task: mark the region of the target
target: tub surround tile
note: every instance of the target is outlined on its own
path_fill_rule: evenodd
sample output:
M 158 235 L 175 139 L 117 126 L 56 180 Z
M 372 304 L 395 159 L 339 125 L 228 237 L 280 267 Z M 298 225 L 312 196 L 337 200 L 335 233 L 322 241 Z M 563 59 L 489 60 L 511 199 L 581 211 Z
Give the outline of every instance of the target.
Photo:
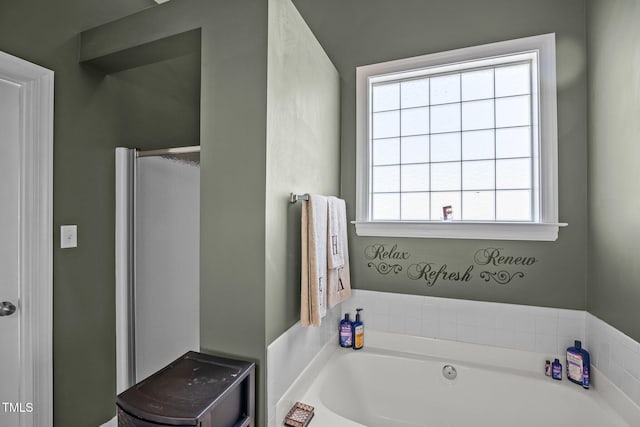
M 547 312 L 543 314 L 535 314 L 535 331 L 536 335 L 546 335 L 557 336 L 558 330 L 558 317 L 557 313 Z
M 558 327 L 558 334 L 560 335 L 567 336 L 577 329 L 584 328 L 585 320 L 585 313 L 581 311 L 576 312 L 568 310 L 563 310 L 559 312 Z
M 535 325 L 533 320 L 526 317 L 523 313 L 512 307 L 505 307 L 496 314 L 497 323 L 496 324 L 497 329 L 504 331 L 527 333 L 533 333 L 535 329 Z
M 327 311 L 327 316 L 322 319 L 321 326 L 303 328 L 299 321 L 271 343 L 267 349 L 267 363 L 268 427 L 275 427 L 275 406 L 285 392 L 299 375 L 310 363 L 328 342 L 334 340 L 337 344 L 337 326 L 342 315 L 342 308 L 340 304 Z
M 583 311 L 453 299 L 411 295 L 404 295 L 364 290 L 354 290 L 351 299 L 343 304 L 343 310 L 354 315 L 356 306 L 364 308 L 362 315 L 366 327 L 376 330 L 426 337 L 466 342 L 548 353 L 555 355 L 560 354 L 577 339 L 584 339 L 585 332 Z
M 535 339 L 536 337 L 534 333 L 528 332 L 524 332 L 522 333 L 516 333 L 515 338 L 513 342 L 507 344 L 507 347 L 513 346 L 520 349 L 527 351 L 535 351 Z
M 499 347 L 507 347 L 516 341 L 517 337 L 515 330 L 501 330 L 499 334 L 495 338 L 495 343 L 491 344 Z
M 283 426 L 283 421 L 288 411 L 296 402 L 300 400 L 300 396 L 304 395 L 314 378 L 319 375 L 323 367 L 339 347 L 336 341 L 330 340 L 322 349 L 310 362 L 296 379 L 291 384 L 281 398 L 277 401 L 275 405 L 269 408 L 268 427 Z
M 356 308 L 363 308 L 362 317 L 366 329 L 422 337 L 464 342 L 546 354 L 564 359 L 564 352 L 577 339 L 582 340 L 586 349 L 590 351 L 592 362 L 599 372 L 592 380 L 597 385 L 598 375 L 606 376 L 611 385 L 623 391 L 635 405 L 640 405 L 640 344 L 594 316 L 584 311 L 409 295 L 353 289 L 351 298 L 331 310 L 320 328 L 303 328 L 297 323 L 272 343 L 267 350 L 268 382 L 268 415 L 269 427 L 275 427 L 275 405 L 300 374 L 326 345 L 337 345 L 337 334 L 339 322 L 347 311 L 353 321 Z
M 440 327 L 438 332 L 435 337 L 436 338 L 451 340 L 455 341 L 458 340 L 458 330 L 456 322 L 446 321 L 442 321 L 441 319 L 440 323 Z
M 404 333 L 408 335 L 415 336 L 420 336 L 422 332 L 422 316 L 407 316 L 404 320 Z
M 525 333 L 534 334 L 536 329 L 535 326 L 535 317 L 531 315 L 528 310 L 525 309 L 515 313 L 515 323 L 516 331 L 520 333 Z
M 556 354 L 562 354 L 562 352 L 559 348 L 557 335 L 548 335 L 539 333 L 535 333 L 535 340 L 534 351 L 539 353 Z
M 438 311 L 439 318 L 441 324 L 451 323 L 458 324 L 458 314 L 455 307 L 450 306 L 452 305 L 447 303 L 442 305 Z
M 590 313 L 586 313 L 586 332 L 587 338 L 584 346 L 590 351 L 592 364 L 598 368 L 614 385 L 622 390 L 636 405 L 640 405 L 640 343 L 639 343 Z
M 476 343 L 479 341 L 478 332 L 478 328 L 474 326 L 462 324 L 458 324 L 456 334 L 457 340 L 460 341 L 472 343 Z

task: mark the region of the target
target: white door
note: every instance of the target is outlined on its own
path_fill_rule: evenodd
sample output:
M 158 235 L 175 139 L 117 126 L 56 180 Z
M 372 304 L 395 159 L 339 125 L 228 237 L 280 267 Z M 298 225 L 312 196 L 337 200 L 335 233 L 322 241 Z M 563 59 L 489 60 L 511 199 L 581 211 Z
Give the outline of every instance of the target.
M 20 412 L 26 411 L 25 402 L 19 402 L 20 366 L 19 294 L 20 226 L 19 220 L 20 192 L 19 168 L 20 162 L 20 86 L 0 78 L 0 426 L 17 426 Z
M 47 69 L 0 51 L 0 426 L 23 427 L 46 427 L 52 425 L 52 257 L 53 243 L 52 234 L 53 124 L 53 72 Z

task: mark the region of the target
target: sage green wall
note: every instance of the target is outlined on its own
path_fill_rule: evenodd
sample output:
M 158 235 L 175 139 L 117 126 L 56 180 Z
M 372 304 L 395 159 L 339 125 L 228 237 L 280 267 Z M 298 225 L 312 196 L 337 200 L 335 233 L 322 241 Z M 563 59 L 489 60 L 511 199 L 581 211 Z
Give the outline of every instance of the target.
M 200 141 L 201 145 L 200 338 L 202 351 L 253 360 L 257 365 L 257 426 L 265 423 L 265 309 L 265 205 L 267 82 L 267 2 L 260 0 L 179 0 L 166 3 L 82 33 L 82 58 L 101 61 L 101 58 L 187 31 L 201 29 Z
M 269 0 L 269 30 L 267 84 L 267 146 L 265 270 L 266 305 L 266 344 L 270 343 L 299 319 L 300 297 L 300 219 L 301 203 L 291 204 L 287 202 L 290 193 L 302 194 L 307 193 L 335 195 L 339 193 L 340 158 L 339 121 L 339 77 L 336 70 L 290 0 Z
M 115 370 L 114 220 L 115 146 L 134 146 L 145 148 L 197 144 L 199 139 L 199 57 L 183 57 L 107 76 L 100 71 L 78 64 L 79 33 L 83 30 L 156 5 L 152 0 L 62 0 L 54 2 L 38 0 L 0 2 L 0 50 L 46 67 L 55 72 L 54 124 L 54 234 L 53 309 L 54 425 L 66 427 L 98 426 L 114 416 Z M 78 248 L 60 250 L 58 229 L 61 224 L 78 224 Z
M 589 87 L 589 242 L 588 311 L 640 342 L 640 317 L 638 313 L 640 302 L 640 225 L 639 221 L 640 197 L 637 186 L 640 181 L 640 120 L 640 33 L 637 26 L 640 21 L 640 2 L 632 0 L 588 0 L 587 5 Z
M 585 6 L 583 0 L 509 0 L 409 0 L 398 2 L 383 0 L 324 0 L 293 0 L 295 4 L 336 66 L 341 76 L 341 177 L 342 195 L 347 202 L 349 219 L 355 217 L 355 72 L 357 66 L 527 36 L 556 32 L 557 41 L 559 190 L 559 219 L 570 224 L 561 230 L 557 242 L 522 242 L 467 240 L 358 237 L 351 228 L 350 244 L 353 287 L 382 291 L 534 305 L 584 309 L 586 305 L 587 213 L 586 79 L 585 60 Z M 463 271 L 472 263 L 474 254 L 479 248 L 496 247 L 511 255 L 535 257 L 537 261 L 534 265 L 523 269 L 511 266 L 505 268 L 509 273 L 524 272 L 525 278 L 516 278 L 506 285 L 500 285 L 492 280 L 486 282 L 479 277 L 477 267 L 471 281 L 464 283 L 440 281 L 430 288 L 424 280 L 410 280 L 405 272 L 380 274 L 370 267 L 364 253 L 366 248 L 377 242 L 410 253 L 410 260 L 446 264 L 449 271 Z
M 105 84 L 110 91 L 117 122 L 118 141 L 121 146 L 148 149 L 168 147 L 200 145 L 200 53 L 185 55 L 106 75 Z

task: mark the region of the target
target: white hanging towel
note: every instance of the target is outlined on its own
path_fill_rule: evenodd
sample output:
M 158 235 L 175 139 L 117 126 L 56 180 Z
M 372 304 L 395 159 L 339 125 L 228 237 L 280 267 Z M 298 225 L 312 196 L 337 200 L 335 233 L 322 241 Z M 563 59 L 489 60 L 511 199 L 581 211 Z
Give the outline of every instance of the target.
M 346 205 L 344 200 L 331 196 L 327 198 L 328 214 L 327 237 L 327 270 L 328 306 L 332 307 L 350 297 L 351 293 L 347 233 Z
M 301 294 L 301 326 L 319 326 L 322 318 L 326 315 L 327 305 L 327 251 L 326 247 L 327 241 L 327 197 L 310 194 L 308 202 L 303 202 L 302 208 L 301 241 L 302 245 Z

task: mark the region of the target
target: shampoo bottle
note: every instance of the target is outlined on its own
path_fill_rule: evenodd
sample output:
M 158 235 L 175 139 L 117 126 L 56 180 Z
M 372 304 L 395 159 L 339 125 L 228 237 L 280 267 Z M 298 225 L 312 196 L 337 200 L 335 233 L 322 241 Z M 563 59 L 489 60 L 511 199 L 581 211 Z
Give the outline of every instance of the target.
M 356 310 L 356 320 L 352 323 L 353 345 L 353 349 L 356 350 L 362 349 L 364 344 L 364 325 L 360 318 L 360 312 L 364 309 L 358 308 Z
M 590 370 L 590 357 L 588 352 L 581 347 L 581 340 L 575 340 L 573 347 L 567 348 L 566 356 L 567 360 L 567 378 L 574 383 L 582 385 L 585 388 L 589 388 Z
M 556 358 L 552 364 L 552 378 L 556 380 L 562 380 L 562 365 L 559 360 L 559 359 Z
M 348 348 L 352 346 L 353 342 L 352 331 L 352 323 L 349 318 L 349 314 L 346 313 L 343 320 L 340 321 L 339 332 L 339 346 Z

